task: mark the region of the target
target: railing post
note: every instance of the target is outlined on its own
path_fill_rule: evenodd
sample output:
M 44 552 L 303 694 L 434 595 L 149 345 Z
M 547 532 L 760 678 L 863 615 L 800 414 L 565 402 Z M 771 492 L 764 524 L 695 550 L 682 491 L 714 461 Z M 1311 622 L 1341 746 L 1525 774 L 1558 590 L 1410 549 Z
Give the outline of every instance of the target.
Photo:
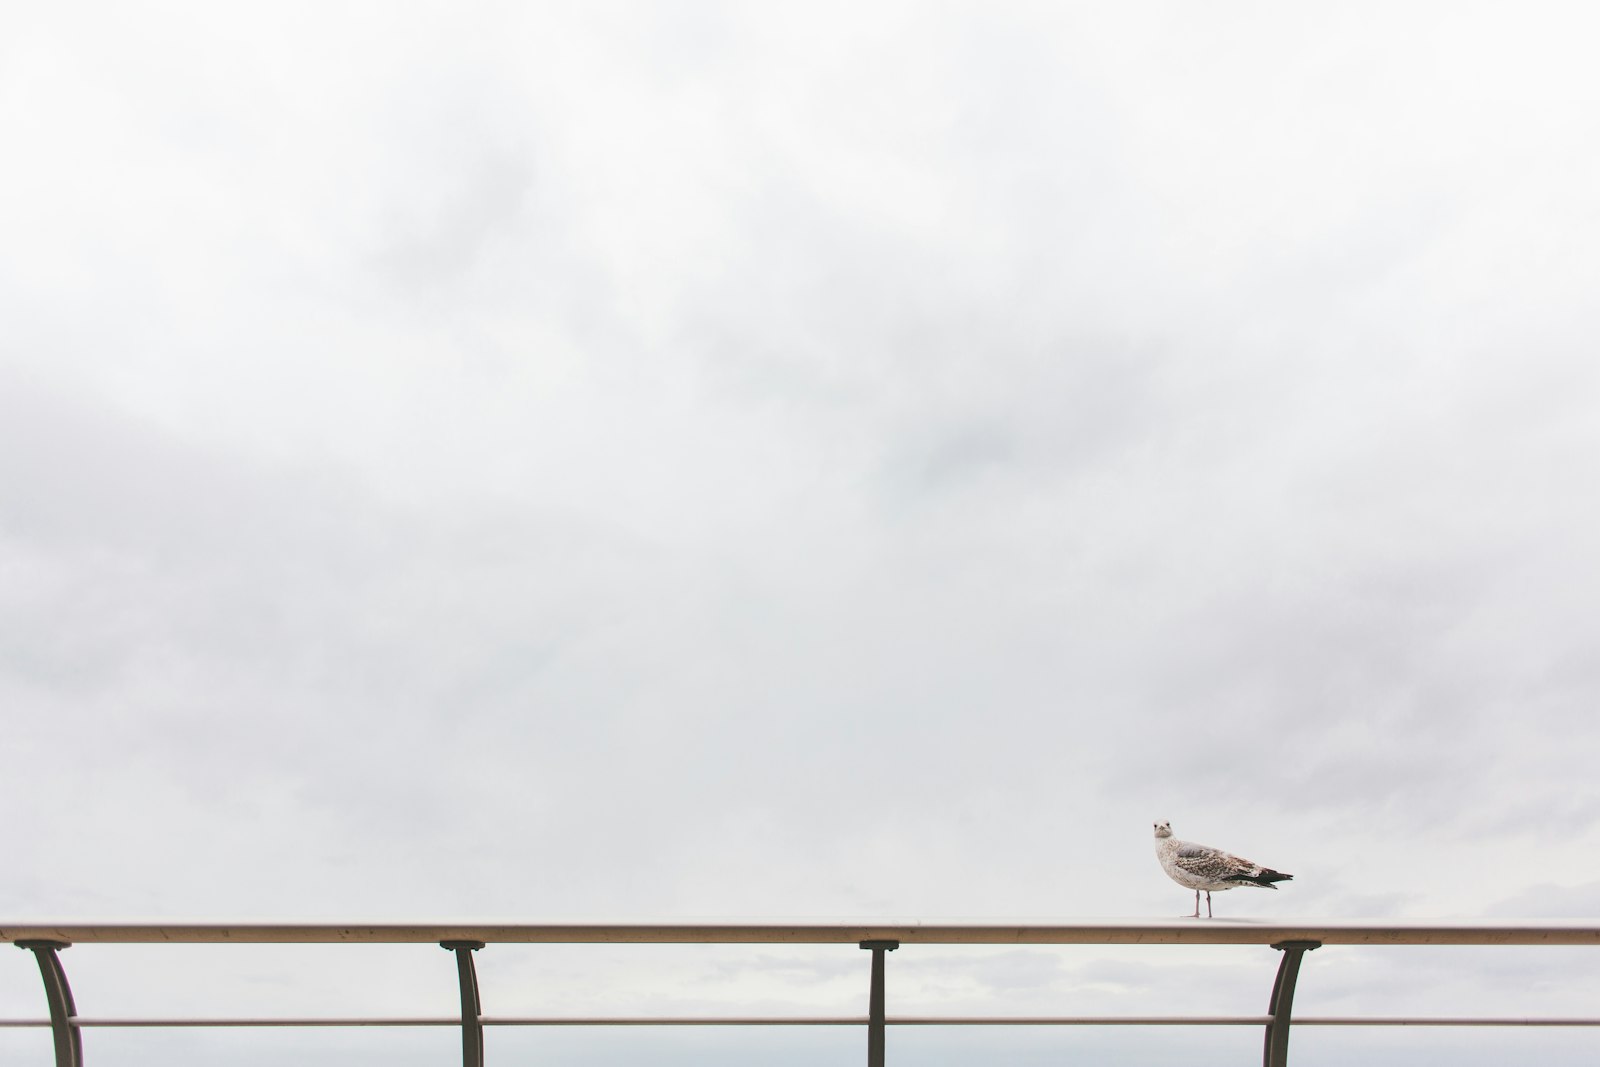
M 899 948 L 899 942 L 895 940 L 871 940 L 860 942 L 860 948 L 872 952 L 868 1023 L 868 1067 L 885 1067 L 885 992 L 884 953 Z
M 1287 1067 L 1287 1049 L 1296 981 L 1302 958 L 1305 952 L 1321 947 L 1321 943 L 1316 941 L 1285 941 L 1270 946 L 1283 953 L 1270 998 L 1268 1012 L 1271 1017 L 1265 1031 L 1263 1063 L 1264 1067 Z
M 463 1067 L 484 1067 L 484 1042 L 479 991 L 472 953 L 485 947 L 485 943 L 478 941 L 441 941 L 440 946 L 455 953 L 460 991 L 463 1053 Z
M 70 947 L 70 942 L 51 940 L 23 940 L 15 942 L 16 947 L 34 952 L 45 985 L 53 1037 L 56 1067 L 82 1067 L 83 1062 L 80 1032 L 73 1022 L 76 1011 L 69 984 L 58 955 L 58 950 Z

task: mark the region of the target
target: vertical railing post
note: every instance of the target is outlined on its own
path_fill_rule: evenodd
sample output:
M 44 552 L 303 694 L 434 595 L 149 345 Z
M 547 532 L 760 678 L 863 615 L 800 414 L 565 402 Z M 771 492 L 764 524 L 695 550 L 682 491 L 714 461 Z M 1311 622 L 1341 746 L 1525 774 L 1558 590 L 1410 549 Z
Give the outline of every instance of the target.
M 886 1025 L 884 955 L 886 951 L 892 951 L 900 947 L 897 940 L 870 940 L 860 942 L 860 948 L 872 952 L 868 1023 L 868 1067 L 885 1067 L 885 1029 Z
M 68 982 L 57 951 L 71 946 L 69 942 L 50 940 L 22 940 L 15 942 L 16 946 L 34 953 L 45 985 L 53 1037 L 56 1067 L 82 1067 L 83 1062 L 80 1031 L 74 1024 L 75 1006 Z
M 1287 1067 L 1287 1049 L 1297 977 L 1304 952 L 1321 947 L 1321 943 L 1316 941 L 1285 941 L 1270 946 L 1283 953 L 1270 998 L 1268 1012 L 1270 1019 L 1267 1025 L 1264 1040 L 1263 1067 Z
M 484 1067 L 484 1042 L 479 991 L 472 953 L 485 947 L 484 941 L 440 941 L 440 946 L 455 953 L 460 991 L 463 1055 L 463 1067 Z

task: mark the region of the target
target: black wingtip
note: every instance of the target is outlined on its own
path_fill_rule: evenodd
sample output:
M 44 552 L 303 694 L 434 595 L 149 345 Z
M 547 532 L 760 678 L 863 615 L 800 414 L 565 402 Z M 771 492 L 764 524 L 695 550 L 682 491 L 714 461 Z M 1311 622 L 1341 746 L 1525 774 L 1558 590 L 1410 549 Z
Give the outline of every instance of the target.
M 1235 875 L 1226 880 L 1253 885 L 1260 887 L 1277 889 L 1274 882 L 1292 880 L 1294 876 L 1269 870 L 1265 870 L 1257 875 Z

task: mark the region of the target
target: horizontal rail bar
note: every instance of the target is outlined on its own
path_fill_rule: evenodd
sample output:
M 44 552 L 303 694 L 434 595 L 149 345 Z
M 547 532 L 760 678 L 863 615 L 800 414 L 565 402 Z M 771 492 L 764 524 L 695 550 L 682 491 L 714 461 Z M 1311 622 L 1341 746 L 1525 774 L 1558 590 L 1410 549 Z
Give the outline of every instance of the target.
M 1128 1016 L 1095 1017 L 1091 1016 L 1059 1017 L 963 1017 L 889 1018 L 888 1025 L 1012 1025 L 1033 1026 L 1070 1025 L 1093 1026 L 1142 1025 L 1159 1026 L 1261 1026 L 1272 1022 L 1271 1016 L 1217 1016 L 1195 1017 L 1155 1016 L 1146 1017 Z M 1306 1017 L 1294 1016 L 1293 1026 L 1424 1026 L 1445 1027 L 1468 1026 L 1538 1027 L 1600 1027 L 1600 1018 L 1368 1017 Z
M 337 1018 L 328 1017 L 282 1018 L 155 1018 L 75 1017 L 70 1020 L 72 1026 L 83 1028 L 159 1028 L 318 1027 L 461 1027 L 459 1016 L 448 1017 L 359 1017 Z
M 867 1026 L 868 1018 L 864 1016 L 854 1017 L 593 1017 L 485 1017 L 480 1020 L 486 1026 L 643 1026 Z
M 199 1028 L 458 1027 L 461 1021 L 457 1017 L 241 1018 L 165 1018 L 139 1019 L 75 1017 L 70 1022 L 75 1027 L 134 1028 Z M 927 1026 L 1263 1026 L 1272 1020 L 1263 1016 L 999 1016 L 889 1017 L 886 1025 Z M 479 1019 L 484 1026 L 538 1026 L 561 1027 L 625 1026 L 865 1026 L 866 1017 L 502 1017 L 484 1016 Z M 1600 1018 L 1564 1017 L 1296 1017 L 1293 1025 L 1356 1027 L 1600 1027 Z M 49 1028 L 49 1019 L 0 1019 L 0 1028 Z
M 136 1028 L 209 1028 L 300 1027 L 460 1027 L 459 1017 L 377 1018 L 220 1018 L 145 1018 L 141 1019 L 74 1017 L 69 1022 L 75 1027 Z M 697 1017 L 685 1016 L 663 1017 L 486 1017 L 478 1019 L 485 1026 L 866 1026 L 867 1017 Z M 0 1020 L 0 1028 L 48 1028 L 51 1024 L 49 1019 Z
M 891 1017 L 886 1020 L 887 1025 L 940 1026 L 1125 1026 L 1264 1026 L 1271 1021 L 1271 1016 L 1041 1016 L 1037 1017 L 1015 1016 Z
M 567 943 L 832 944 L 891 939 L 906 944 L 1044 945 L 1085 944 L 1188 944 L 1269 945 L 1286 941 L 1312 940 L 1331 945 L 1600 945 L 1600 924 L 1592 920 L 1473 922 L 1225 920 L 1133 920 L 1094 922 L 873 922 L 541 923 L 395 923 L 391 924 L 179 923 L 72 922 L 0 924 L 0 941 L 48 940 L 75 943 L 261 944 L 266 943 L 437 943 L 443 941 L 481 941 L 487 943 Z
M 1293 1026 L 1410 1026 L 1465 1027 L 1486 1026 L 1499 1027 L 1600 1027 L 1600 1018 L 1490 1018 L 1468 1017 L 1404 1018 L 1392 1017 L 1304 1017 L 1294 1016 Z

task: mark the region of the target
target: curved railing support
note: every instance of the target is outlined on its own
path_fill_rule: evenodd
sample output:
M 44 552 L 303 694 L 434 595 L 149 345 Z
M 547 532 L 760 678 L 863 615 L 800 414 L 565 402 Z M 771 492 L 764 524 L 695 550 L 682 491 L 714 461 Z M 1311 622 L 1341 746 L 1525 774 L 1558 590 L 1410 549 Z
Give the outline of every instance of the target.
M 872 951 L 868 1023 L 868 1067 L 885 1067 L 885 1032 L 886 1022 L 884 953 L 898 948 L 900 943 L 896 940 L 867 940 L 860 942 L 860 948 Z
M 463 1052 L 463 1067 L 484 1067 L 484 1040 L 479 990 L 472 953 L 485 947 L 483 941 L 452 940 L 439 942 L 441 947 L 455 953 L 460 991 Z
M 1322 947 L 1319 941 L 1283 941 L 1270 946 L 1283 953 L 1267 1010 L 1271 1018 L 1265 1028 L 1263 1067 L 1287 1067 L 1287 1049 L 1296 981 L 1304 952 Z
M 44 982 L 50 1015 L 50 1023 L 53 1036 L 56 1067 L 82 1067 L 83 1061 L 80 1032 L 74 1024 L 75 1006 L 68 981 L 58 955 L 58 950 L 70 947 L 70 942 L 54 940 L 18 940 L 16 946 L 34 953 Z

